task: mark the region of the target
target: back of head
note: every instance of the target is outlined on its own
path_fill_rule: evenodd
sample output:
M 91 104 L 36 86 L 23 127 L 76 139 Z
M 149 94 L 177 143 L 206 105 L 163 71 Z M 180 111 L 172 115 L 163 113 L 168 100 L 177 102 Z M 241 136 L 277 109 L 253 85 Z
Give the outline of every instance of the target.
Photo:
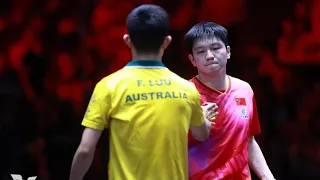
M 138 53 L 158 53 L 162 45 L 165 38 L 169 33 L 169 17 L 166 11 L 162 8 L 158 6 L 154 5 L 141 5 L 133 10 L 128 16 L 126 24 L 129 36 L 132 43 L 134 47 Z
M 212 22 L 202 22 L 193 26 L 187 33 L 184 38 L 186 43 L 188 47 L 189 53 L 192 54 L 192 49 L 196 41 L 199 40 L 210 38 L 217 38 L 217 39 L 222 41 L 225 45 L 226 46 L 228 46 L 228 33 L 226 29 L 222 26 L 216 23 Z

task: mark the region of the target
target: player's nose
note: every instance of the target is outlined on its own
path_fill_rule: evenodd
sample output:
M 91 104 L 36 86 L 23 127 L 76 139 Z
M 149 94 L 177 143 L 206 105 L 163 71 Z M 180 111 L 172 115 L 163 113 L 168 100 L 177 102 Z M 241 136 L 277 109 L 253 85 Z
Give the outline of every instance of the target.
M 206 60 L 213 60 L 214 58 L 214 54 L 209 50 L 207 51 Z

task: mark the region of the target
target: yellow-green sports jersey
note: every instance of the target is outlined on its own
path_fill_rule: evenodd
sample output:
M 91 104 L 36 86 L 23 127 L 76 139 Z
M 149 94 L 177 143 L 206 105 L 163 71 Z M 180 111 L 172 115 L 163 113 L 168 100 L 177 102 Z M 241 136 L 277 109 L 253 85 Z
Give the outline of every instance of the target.
M 203 111 L 200 105 L 200 99 L 199 94 L 193 83 L 183 79 L 166 68 L 161 61 L 151 60 L 134 60 L 129 63 L 122 69 L 106 77 L 97 83 L 88 106 L 86 114 L 83 120 L 82 125 L 86 127 L 101 130 L 105 128 L 109 128 L 110 134 L 109 180 L 188 180 L 188 159 L 187 154 L 188 132 L 190 125 L 194 126 L 198 126 L 204 123 Z

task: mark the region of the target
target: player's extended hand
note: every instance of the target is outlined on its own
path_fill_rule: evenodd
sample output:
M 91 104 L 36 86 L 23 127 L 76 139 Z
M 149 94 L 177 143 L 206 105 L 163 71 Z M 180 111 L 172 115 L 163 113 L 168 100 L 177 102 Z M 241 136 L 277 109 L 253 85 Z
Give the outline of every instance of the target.
M 218 114 L 217 110 L 218 108 L 217 104 L 216 103 L 208 102 L 204 102 L 202 105 L 202 110 L 203 108 L 204 115 L 207 120 L 211 120 L 215 118 Z

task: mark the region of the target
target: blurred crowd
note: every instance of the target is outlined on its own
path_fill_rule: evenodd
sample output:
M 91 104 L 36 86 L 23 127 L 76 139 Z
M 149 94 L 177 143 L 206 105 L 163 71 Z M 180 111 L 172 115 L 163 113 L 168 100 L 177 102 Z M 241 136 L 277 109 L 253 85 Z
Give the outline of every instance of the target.
M 125 24 L 127 14 L 137 5 L 148 3 L 161 5 L 169 12 L 171 20 L 171 34 L 174 40 L 165 54 L 164 62 L 171 70 L 188 79 L 197 73 L 188 61 L 186 48 L 183 42 L 183 36 L 190 27 L 199 21 L 214 21 L 226 27 L 229 31 L 229 42 L 233 54 L 228 65 L 228 73 L 249 82 L 254 90 L 258 105 L 260 121 L 263 133 L 257 137 L 272 171 L 277 179 L 320 179 L 320 71 L 320 20 L 320 0 L 281 1 L 271 0 L 232 0 L 231 4 L 223 0 L 177 0 L 173 1 L 147 0 L 116 1 L 106 0 L 12 0 L 0 2 L 0 180 L 10 180 L 9 174 L 21 174 L 25 177 L 37 175 L 40 180 L 63 180 L 68 178 L 72 159 L 81 137 L 82 129 L 80 124 L 88 102 L 96 82 L 105 76 L 123 67 L 131 58 L 130 52 L 123 42 L 122 37 L 126 31 Z M 107 179 L 108 134 L 104 133 L 98 148 L 95 159 L 86 179 Z

